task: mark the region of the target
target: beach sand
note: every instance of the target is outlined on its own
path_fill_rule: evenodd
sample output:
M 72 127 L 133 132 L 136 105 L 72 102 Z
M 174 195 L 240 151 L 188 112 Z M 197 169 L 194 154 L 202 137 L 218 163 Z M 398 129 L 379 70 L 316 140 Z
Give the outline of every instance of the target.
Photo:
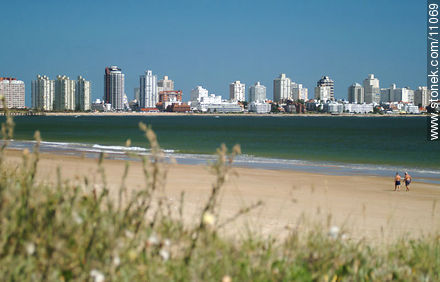
M 440 208 L 440 185 L 435 184 L 417 183 L 417 178 L 413 181 L 410 192 L 405 192 L 404 186 L 400 192 L 393 192 L 393 174 L 388 178 L 364 176 L 333 176 L 293 171 L 240 168 L 234 168 L 235 176 L 230 176 L 221 193 L 219 214 L 217 219 L 220 223 L 236 214 L 243 207 L 262 201 L 263 205 L 223 228 L 222 232 L 237 236 L 249 230 L 256 234 L 274 237 L 283 237 L 293 230 L 312 227 L 311 222 L 321 222 L 325 229 L 335 225 L 346 231 L 349 237 L 357 239 L 363 238 L 377 242 L 393 240 L 403 235 L 414 237 L 428 234 L 439 230 Z M 166 195 L 173 209 L 177 214 L 181 192 L 185 192 L 184 209 L 184 220 L 190 224 L 198 220 L 201 207 L 209 194 L 215 178 L 205 166 L 169 164 L 165 190 Z M 97 172 L 98 167 L 95 159 L 44 153 L 40 155 L 40 161 L 37 176 L 40 181 L 56 182 L 56 168 L 60 166 L 62 178 L 77 182 L 85 176 L 98 183 L 102 182 Z M 125 162 L 117 160 L 104 160 L 104 166 L 111 192 L 115 196 L 121 183 Z M 141 162 L 132 161 L 126 182 L 129 190 L 142 189 L 145 183 Z M 8 150 L 7 160 L 13 165 L 21 161 L 21 151 Z

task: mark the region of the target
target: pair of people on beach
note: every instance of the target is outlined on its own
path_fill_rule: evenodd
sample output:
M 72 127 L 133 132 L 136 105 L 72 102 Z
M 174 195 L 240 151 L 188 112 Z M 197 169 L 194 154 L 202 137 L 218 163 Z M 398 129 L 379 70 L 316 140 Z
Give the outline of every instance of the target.
M 394 191 L 400 191 L 401 179 L 401 177 L 398 172 L 396 172 L 395 181 L 395 186 Z M 406 191 L 408 191 L 410 190 L 409 187 L 412 179 L 410 175 L 406 172 L 405 171 L 404 182 L 406 187 Z

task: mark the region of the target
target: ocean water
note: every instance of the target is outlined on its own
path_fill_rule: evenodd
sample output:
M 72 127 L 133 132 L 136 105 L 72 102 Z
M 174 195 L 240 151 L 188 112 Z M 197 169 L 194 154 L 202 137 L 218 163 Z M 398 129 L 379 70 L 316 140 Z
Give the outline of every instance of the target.
M 148 148 L 148 144 L 138 126 L 140 121 L 152 126 L 158 137 L 161 146 L 169 154 L 182 159 L 209 159 L 222 142 L 231 147 L 235 144 L 240 144 L 243 155 L 240 160 L 244 166 L 258 166 L 262 163 L 274 163 L 276 168 L 284 168 L 283 163 L 303 167 L 314 166 L 359 168 L 359 170 L 367 169 L 392 171 L 402 169 L 433 172 L 434 176 L 440 172 L 440 144 L 426 141 L 426 119 L 422 117 L 371 117 L 321 116 L 316 117 L 304 116 L 229 116 L 225 115 L 213 116 L 182 116 L 80 116 L 76 118 L 72 116 L 36 116 L 15 118 L 16 127 L 14 137 L 16 141 L 32 140 L 35 130 L 40 130 L 43 140 L 56 143 L 46 143 L 46 149 L 75 147 L 79 151 L 83 150 L 92 153 L 106 150 L 111 153 L 121 153 L 126 140 L 131 139 L 133 147 L 142 152 L 143 148 Z M 15 146 L 27 146 L 25 142 Z M 261 166 L 272 168 L 266 164 Z

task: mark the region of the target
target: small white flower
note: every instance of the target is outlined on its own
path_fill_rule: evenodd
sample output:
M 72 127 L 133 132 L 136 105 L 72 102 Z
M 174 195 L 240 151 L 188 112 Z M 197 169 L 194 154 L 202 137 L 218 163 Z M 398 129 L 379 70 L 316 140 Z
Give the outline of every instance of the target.
M 82 217 L 77 214 L 79 213 L 74 212 L 73 211 L 72 216 L 75 222 L 79 225 L 83 223 L 83 219 L 81 218 Z
M 152 233 L 148 239 L 148 244 L 151 245 L 155 245 L 159 244 L 159 240 L 157 236 L 153 233 Z
M 214 225 L 215 219 L 214 214 L 213 216 L 210 212 L 206 212 L 203 216 L 203 222 L 205 225 L 209 225 L 210 226 Z
M 34 254 L 35 250 L 35 244 L 31 242 L 32 243 L 27 243 L 25 247 L 26 249 L 27 254 L 30 256 L 33 254 Z
M 328 234 L 331 238 L 336 239 L 338 237 L 340 229 L 338 229 L 340 228 L 336 226 L 332 226 L 330 229 Z
M 121 261 L 120 260 L 119 256 L 117 255 L 116 254 L 113 258 L 113 264 L 116 268 L 117 267 L 119 266 Z
M 169 239 L 165 239 L 163 242 L 164 246 L 169 247 L 171 245 L 171 241 Z
M 134 237 L 134 236 L 133 232 L 129 231 L 130 230 L 125 230 L 125 236 L 130 239 L 133 239 Z
M 161 249 L 159 253 L 163 260 L 166 261 L 169 259 L 169 255 L 170 256 L 168 251 L 167 250 Z
M 92 271 L 91 269 L 90 275 L 94 282 L 103 282 L 105 281 L 105 277 L 104 274 L 99 271 L 95 269 L 93 269 Z

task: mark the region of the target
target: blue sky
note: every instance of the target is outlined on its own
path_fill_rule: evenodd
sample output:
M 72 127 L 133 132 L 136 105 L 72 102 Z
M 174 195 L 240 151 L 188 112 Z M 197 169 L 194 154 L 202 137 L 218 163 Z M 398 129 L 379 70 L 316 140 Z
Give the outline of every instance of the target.
M 293 80 L 308 87 L 311 96 L 317 80 L 323 75 L 329 75 L 335 82 L 335 94 L 337 98 L 346 98 L 348 86 L 354 82 L 361 82 L 370 73 L 374 73 L 380 80 L 381 87 L 386 87 L 395 82 L 398 87 L 426 85 L 426 37 L 426 1 L 407 0 L 395 1 L 372 0 L 300 1 L 183 0 L 155 1 L 82 1 L 22 1 L 16 0 L 2 4 L 0 54 L 0 76 L 13 76 L 26 82 L 26 104 L 30 105 L 31 80 L 38 74 L 46 74 L 52 78 L 61 73 L 73 78 L 80 74 L 92 82 L 92 99 L 101 98 L 103 94 L 103 80 L 104 68 L 109 65 L 119 65 L 125 74 L 125 90 L 129 98 L 133 98 L 133 88 L 139 85 L 139 75 L 149 68 L 160 77 L 167 75 L 175 81 L 175 88 L 184 90 L 184 99 L 189 99 L 190 90 L 197 85 L 202 85 L 213 93 L 228 97 L 228 84 L 236 79 L 246 83 L 246 87 L 260 80 L 267 88 L 267 97 L 272 98 L 273 79 L 283 72 Z

